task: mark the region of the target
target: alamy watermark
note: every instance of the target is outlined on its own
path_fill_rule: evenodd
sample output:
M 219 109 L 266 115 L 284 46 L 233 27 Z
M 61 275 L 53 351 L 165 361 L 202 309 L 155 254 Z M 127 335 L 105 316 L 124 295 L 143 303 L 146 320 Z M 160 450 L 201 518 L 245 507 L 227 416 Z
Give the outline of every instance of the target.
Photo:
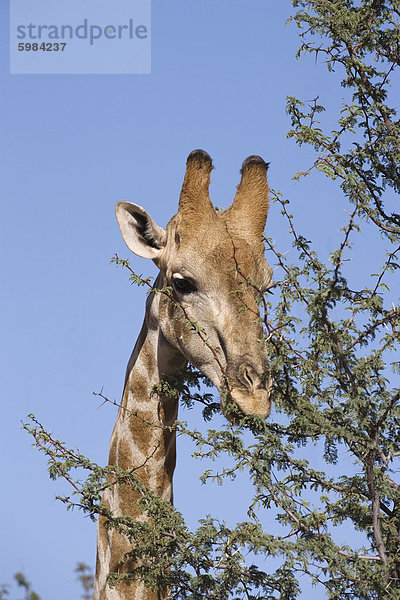
M 78 0 L 10 0 L 10 72 L 24 74 L 143 74 L 150 73 L 150 16 L 151 0 L 87 0 L 83 3 Z

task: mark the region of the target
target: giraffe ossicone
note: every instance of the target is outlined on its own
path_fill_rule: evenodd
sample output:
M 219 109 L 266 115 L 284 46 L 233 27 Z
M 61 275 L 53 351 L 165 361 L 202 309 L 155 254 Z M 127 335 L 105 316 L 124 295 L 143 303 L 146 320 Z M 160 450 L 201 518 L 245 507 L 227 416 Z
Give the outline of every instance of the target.
M 264 256 L 263 234 L 269 207 L 269 190 L 267 180 L 267 164 L 260 156 L 250 156 L 243 162 L 240 181 L 232 205 L 223 212 L 216 212 L 209 198 L 210 175 L 213 167 L 211 157 L 204 150 L 195 150 L 189 154 L 177 212 L 165 229 L 159 227 L 142 207 L 128 202 L 119 202 L 116 207 L 117 220 L 124 240 L 130 250 L 138 256 L 152 259 L 160 270 L 154 286 L 158 289 L 172 288 L 171 296 L 152 292 L 147 299 L 144 323 L 128 364 L 122 401 L 111 439 L 109 463 L 128 471 L 134 469 L 140 481 L 160 497 L 172 502 L 172 480 L 176 457 L 175 432 L 168 428 L 177 418 L 177 399 L 154 394 L 154 389 L 163 379 L 176 373 L 189 361 L 211 380 L 221 393 L 221 403 L 224 409 L 226 396 L 245 413 L 265 417 L 270 414 L 270 390 L 272 385 L 263 338 L 257 295 L 272 285 L 272 271 Z M 155 592 L 134 581 L 124 581 L 111 588 L 105 583 L 109 572 L 127 573 L 132 567 L 130 560 L 120 561 L 131 547 L 123 535 L 107 527 L 102 516 L 98 525 L 97 559 L 94 600 L 160 600 L 165 597 L 162 591 Z M 137 503 L 139 493 L 126 484 L 106 489 L 101 502 L 116 515 L 126 515 L 138 521 L 144 518 Z

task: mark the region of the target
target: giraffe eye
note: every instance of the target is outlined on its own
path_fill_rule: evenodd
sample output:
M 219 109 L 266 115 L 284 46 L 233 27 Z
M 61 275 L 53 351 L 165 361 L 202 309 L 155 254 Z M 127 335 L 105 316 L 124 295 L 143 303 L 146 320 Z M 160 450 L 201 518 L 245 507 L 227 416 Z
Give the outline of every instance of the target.
M 172 279 L 172 284 L 173 288 L 177 293 L 181 294 L 188 294 L 196 291 L 196 288 L 193 282 L 190 280 L 181 276 L 175 275 Z

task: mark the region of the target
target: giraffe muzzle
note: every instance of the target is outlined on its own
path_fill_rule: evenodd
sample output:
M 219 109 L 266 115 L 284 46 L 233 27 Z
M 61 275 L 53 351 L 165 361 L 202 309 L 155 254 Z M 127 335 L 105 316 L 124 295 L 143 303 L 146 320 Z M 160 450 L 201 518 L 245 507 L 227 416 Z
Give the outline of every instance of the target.
M 251 394 L 247 394 L 234 388 L 231 394 L 233 402 L 242 410 L 245 415 L 252 415 L 267 418 L 270 414 L 271 410 L 270 389 L 272 386 L 272 379 L 269 383 L 268 389 L 264 389 L 260 388 L 256 390 Z
M 246 415 L 252 415 L 266 418 L 270 415 L 271 407 L 270 393 L 272 386 L 272 379 L 268 374 L 268 369 L 258 369 L 250 362 L 245 361 L 236 370 L 232 370 L 228 378 L 229 384 L 229 392 L 230 400 L 239 407 L 242 412 Z M 227 414 L 227 418 L 231 419 L 231 415 Z

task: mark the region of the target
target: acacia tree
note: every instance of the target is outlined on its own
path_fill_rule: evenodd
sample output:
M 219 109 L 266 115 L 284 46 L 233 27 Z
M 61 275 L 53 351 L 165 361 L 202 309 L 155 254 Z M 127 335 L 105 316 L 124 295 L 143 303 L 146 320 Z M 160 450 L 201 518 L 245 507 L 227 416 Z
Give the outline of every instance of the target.
M 299 54 L 310 53 L 340 79 L 350 99 L 339 108 L 336 127 L 328 129 L 322 124 L 324 107 L 316 100 L 308 104 L 289 96 L 286 107 L 292 126 L 288 136 L 315 149 L 315 158 L 307 171 L 295 174 L 298 179 L 320 171 L 338 184 L 349 208 L 339 245 L 324 262 L 309 242 L 298 230 L 287 199 L 277 191 L 272 194 L 291 236 L 296 258 L 290 258 L 268 238 L 265 244 L 276 260 L 278 279 L 273 295 L 261 300 L 273 386 L 272 395 L 277 417 L 272 421 L 237 414 L 238 425 L 227 424 L 222 430 L 192 431 L 181 421 L 174 425 L 180 435 L 189 435 L 197 446 L 196 456 L 218 459 L 218 472 L 206 471 L 203 479 L 233 477 L 241 470 L 246 470 L 256 493 L 244 521 L 232 528 L 211 517 L 200 522 L 197 530 L 191 532 L 178 512 L 143 487 L 133 474 L 114 467 L 101 468 L 50 435 L 33 416 L 26 425 L 39 448 L 47 452 L 50 476 L 67 478 L 75 488 L 72 496 L 60 498 L 69 506 L 79 506 L 93 517 L 99 513 L 107 517 L 110 525 L 125 533 L 133 546 L 129 555 L 138 566 L 128 575 L 110 574 L 110 586 L 122 577 L 138 577 L 149 587 L 170 589 L 171 598 L 225 600 L 232 598 L 293 600 L 300 594 L 299 578 L 306 573 L 329 599 L 400 599 L 400 484 L 398 475 L 400 451 L 399 325 L 400 309 L 393 289 L 399 282 L 400 216 L 396 208 L 400 185 L 400 124 L 390 100 L 390 80 L 395 81 L 400 58 L 400 0 L 291 0 L 296 10 L 291 20 L 298 26 L 301 43 Z M 123 517 L 116 518 L 100 504 L 103 488 L 123 481 L 142 491 L 141 507 L 153 519 L 138 523 Z M 351 245 L 357 235 L 368 235 L 371 248 L 383 237 L 387 250 L 379 265 L 360 288 L 346 262 L 351 255 Z M 196 391 L 202 376 L 189 367 L 178 381 L 165 381 L 162 393 L 178 394 L 187 405 L 202 401 L 207 421 L 218 408 L 211 395 Z M 89 472 L 86 481 L 73 478 L 77 467 Z M 131 272 L 131 277 L 139 283 L 152 285 Z M 240 286 L 255 285 L 243 277 Z M 323 469 L 314 462 L 315 455 L 325 465 Z M 130 268 L 127 262 L 116 259 L 117 264 Z M 340 465 L 346 452 L 346 468 Z M 365 222 L 367 234 L 359 233 Z M 342 542 L 345 527 L 347 543 Z

